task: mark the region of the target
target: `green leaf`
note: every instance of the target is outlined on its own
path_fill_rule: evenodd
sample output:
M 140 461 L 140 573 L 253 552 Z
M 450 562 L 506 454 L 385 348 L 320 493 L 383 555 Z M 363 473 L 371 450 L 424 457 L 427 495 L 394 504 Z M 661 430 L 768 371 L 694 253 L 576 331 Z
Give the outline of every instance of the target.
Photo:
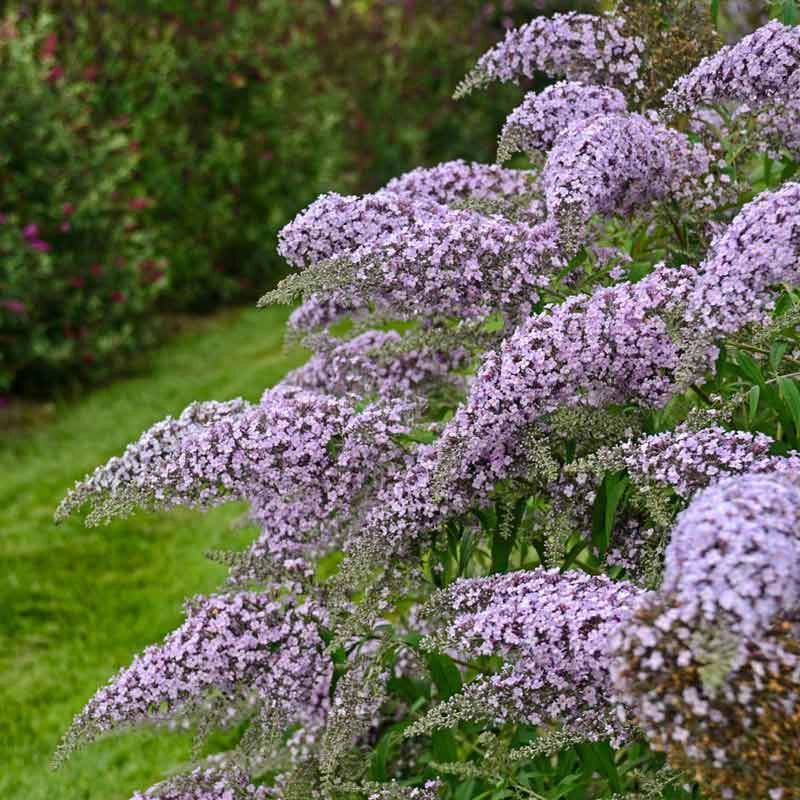
M 442 700 L 447 699 L 460 691 L 462 687 L 461 675 L 456 665 L 449 656 L 437 653 L 426 653 L 426 661 L 428 670 Z
M 748 413 L 748 423 L 752 423 L 755 418 L 758 408 L 760 396 L 760 386 L 754 385 L 748 393 L 749 410 Z
M 587 548 L 589 543 L 585 539 L 580 539 L 568 552 L 561 566 L 561 571 L 564 572 L 568 570 L 576 560 L 580 553 Z
M 784 401 L 790 412 L 794 423 L 796 434 L 800 437 L 800 393 L 795 382 L 788 378 L 782 377 L 778 379 L 779 389 Z
M 797 5 L 796 0 L 784 0 L 781 15 L 781 21 L 786 25 L 796 25 L 800 16 L 800 12 Z
M 382 782 L 386 781 L 388 776 L 387 765 L 387 760 L 394 732 L 390 730 L 383 736 L 374 749 L 371 756 L 370 765 L 370 776 L 371 780 Z
M 438 729 L 433 732 L 431 738 L 432 748 L 432 752 L 434 760 L 440 763 L 452 763 L 458 761 L 458 747 L 453 732 L 448 729 Z
M 592 522 L 592 544 L 603 552 L 608 548 L 618 507 L 629 482 L 628 477 L 623 473 L 609 473 L 604 476 L 593 507 Z
M 596 772 L 604 776 L 609 782 L 611 789 L 615 792 L 623 792 L 622 784 L 613 756 L 613 751 L 607 742 L 587 743 L 576 744 L 576 749 L 584 762 L 592 772 Z
M 739 350 L 736 357 L 737 363 L 743 376 L 752 382 L 760 385 L 765 383 L 760 366 L 753 358 L 743 351 Z
M 719 0 L 711 0 L 710 10 L 712 23 L 716 27 L 718 26 L 719 16 L 720 4 Z
M 491 560 L 491 573 L 502 573 L 507 571 L 508 567 L 510 554 L 514 545 L 514 539 L 511 537 L 506 538 L 499 535 L 496 531 L 492 539 Z
M 471 558 L 480 540 L 480 536 L 470 529 L 463 533 L 460 541 L 459 556 L 459 575 L 465 574 L 466 569 Z
M 785 341 L 777 341 L 772 344 L 770 351 L 769 361 L 771 369 L 777 371 L 781 361 L 788 347 L 788 343 Z

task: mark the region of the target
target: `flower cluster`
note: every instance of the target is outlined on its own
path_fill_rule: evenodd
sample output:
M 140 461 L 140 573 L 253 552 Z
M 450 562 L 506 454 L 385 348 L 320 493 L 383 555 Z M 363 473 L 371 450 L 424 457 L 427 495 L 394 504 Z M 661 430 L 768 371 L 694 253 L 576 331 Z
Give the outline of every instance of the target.
M 680 516 L 667 550 L 665 578 L 657 599 L 644 601 L 624 630 L 616 632 L 614 679 L 619 697 L 634 710 L 635 718 L 651 739 L 679 764 L 691 763 L 710 785 L 720 789 L 730 785 L 758 796 L 797 785 L 797 761 L 791 754 L 791 733 L 800 717 L 800 616 L 800 526 L 797 514 L 800 491 L 796 472 L 727 478 L 700 493 Z
M 717 335 L 734 333 L 749 323 L 762 323 L 773 308 L 776 294 L 774 287 L 784 284 L 797 285 L 800 263 L 800 183 L 787 183 L 775 191 L 765 191 L 745 206 L 731 223 L 713 243 L 688 300 L 686 318 L 694 326 Z
M 437 383 L 459 384 L 454 371 L 465 367 L 468 361 L 466 352 L 462 349 L 442 351 L 427 347 L 408 351 L 393 355 L 384 353 L 388 346 L 400 344 L 402 337 L 396 332 L 371 330 L 345 341 L 329 339 L 315 340 L 315 353 L 306 364 L 290 373 L 284 378 L 283 383 L 338 396 L 355 396 L 361 398 L 373 395 L 384 397 L 399 396 L 418 393 Z
M 786 457 L 770 455 L 770 447 L 775 441 L 767 435 L 742 431 L 727 431 L 717 425 L 695 431 L 681 425 L 677 429 L 645 437 L 635 442 L 626 442 L 619 446 L 619 459 L 635 482 L 645 484 L 653 482 L 671 487 L 679 496 L 688 500 L 699 490 L 725 477 L 744 473 L 800 470 L 800 455 L 793 453 Z
M 244 592 L 234 594 L 196 598 L 186 606 L 187 621 L 160 644 L 150 646 L 97 692 L 78 715 L 61 744 L 57 758 L 61 758 L 85 741 L 120 728 L 147 722 L 160 723 L 190 719 L 213 709 L 221 722 L 238 721 L 242 706 L 267 705 L 271 713 L 302 720 L 324 711 L 331 677 L 331 664 L 318 630 L 320 612 L 309 603 L 293 607 L 264 593 Z
M 480 200 L 501 203 L 510 203 L 526 197 L 536 190 L 536 173 L 531 171 L 506 169 L 500 166 L 453 160 L 433 167 L 417 168 L 388 182 L 386 190 L 416 202 L 434 202 L 446 205 L 454 205 L 471 200 Z
M 404 228 L 409 222 L 426 211 L 436 213 L 438 203 L 423 204 L 422 198 L 412 198 L 389 191 L 382 191 L 363 196 L 343 196 L 335 193 L 325 194 L 320 197 L 280 231 L 278 251 L 287 262 L 298 267 L 306 267 L 331 258 L 337 254 L 349 252 L 366 243 L 378 242 L 390 233 Z
M 441 213 L 442 207 L 472 200 L 497 202 L 501 207 L 534 190 L 533 176 L 522 171 L 456 160 L 430 168 L 419 168 L 391 180 L 384 189 L 362 196 L 344 196 L 334 193 L 322 195 L 280 231 L 278 250 L 287 262 L 297 267 L 306 267 L 356 249 L 362 245 L 378 243 L 390 233 L 401 230 L 416 219 Z
M 694 144 L 683 134 L 638 114 L 606 114 L 573 124 L 555 143 L 548 155 L 542 174 L 542 184 L 549 214 L 559 216 L 570 212 L 581 220 L 586 220 L 594 214 L 611 215 L 625 215 L 656 200 L 693 197 L 705 204 L 713 204 L 713 196 L 706 196 L 714 187 L 714 177 L 710 174 L 711 157 L 701 144 Z
M 539 570 L 457 581 L 430 601 L 433 609 L 444 617 L 429 641 L 439 649 L 446 648 L 464 657 L 499 656 L 509 663 L 496 674 L 480 678 L 466 688 L 465 692 L 434 708 L 429 718 L 411 727 L 415 733 L 463 718 L 482 719 L 514 719 L 537 725 L 559 722 L 588 739 L 624 738 L 624 730 L 618 725 L 610 690 L 609 675 L 611 655 L 608 649 L 609 638 L 620 626 L 624 627 L 642 591 L 628 584 L 582 573 Z
M 715 54 L 702 60 L 696 68 L 678 80 L 665 97 L 665 105 L 677 111 L 688 111 L 699 105 L 721 104 L 730 101 L 760 106 L 775 100 L 790 100 L 800 95 L 800 75 L 796 69 L 800 56 L 800 29 L 773 20 L 733 45 L 724 47 Z
M 318 300 L 330 291 L 338 298 L 345 287 L 358 298 L 367 297 L 379 313 L 402 319 L 448 317 L 485 317 L 499 310 L 513 320 L 529 314 L 538 298 L 538 290 L 549 282 L 554 271 L 565 266 L 560 250 L 560 233 L 558 225 L 551 221 L 534 226 L 497 215 L 488 216 L 469 210 L 444 210 L 437 215 L 417 220 L 377 242 L 365 244 L 350 253 L 299 276 L 292 276 L 261 301 L 288 299 L 296 293 L 295 285 Z
M 680 607 L 681 619 L 688 620 L 698 615 L 712 625 L 727 621 L 737 635 L 751 636 L 760 633 L 779 613 L 794 611 L 800 604 L 800 529 L 797 512 L 800 494 L 794 474 L 785 472 L 724 479 L 699 493 L 689 508 L 680 515 L 666 552 L 666 569 L 661 591 L 673 598 Z
M 371 407 L 358 414 L 348 400 L 284 385 L 266 391 L 259 404 L 241 409 L 237 402 L 237 413 L 218 417 L 205 425 L 182 429 L 163 446 L 154 448 L 152 442 L 164 443 L 159 434 L 166 423 L 157 423 L 121 460 L 114 459 L 75 488 L 63 513 L 87 500 L 95 504 L 94 516 L 101 519 L 130 512 L 134 506 L 169 508 L 179 505 L 206 508 L 235 499 L 255 501 L 276 497 L 291 498 L 303 492 L 307 504 L 312 496 L 317 509 L 328 511 L 350 500 L 368 478 L 360 468 L 381 452 L 385 459 L 392 448 L 391 434 L 406 431 L 404 420 L 411 409 L 407 403 Z M 377 419 L 385 426 L 378 437 L 359 435 L 365 424 L 373 427 Z M 343 443 L 339 451 L 333 445 L 338 439 Z
M 499 138 L 497 160 L 503 162 L 519 151 L 529 153 L 550 151 L 557 138 L 568 128 L 597 115 L 626 112 L 627 106 L 626 98 L 619 90 L 609 87 L 590 85 L 567 81 L 563 81 L 548 87 L 540 93 L 528 93 L 521 104 L 507 117 Z
M 439 789 L 441 785 L 438 781 L 426 781 L 422 787 L 408 787 L 395 783 L 385 785 L 370 794 L 368 800 L 435 800 L 439 795 Z
M 606 557 L 607 563 L 622 566 L 632 574 L 637 574 L 642 570 L 647 548 L 647 539 L 653 535 L 652 525 L 663 527 L 671 523 L 678 504 L 666 502 L 659 490 L 668 489 L 675 493 L 682 503 L 688 502 L 700 490 L 724 477 L 738 474 L 774 472 L 789 473 L 800 470 L 800 456 L 795 452 L 782 457 L 769 454 L 774 441 L 770 436 L 742 431 L 728 431 L 717 425 L 696 430 L 681 424 L 676 429 L 625 441 L 568 464 L 548 487 L 551 503 L 550 520 L 568 524 L 569 529 L 580 532 L 588 539 L 592 529 L 592 508 L 603 474 L 625 469 L 650 518 L 642 518 L 639 507 L 626 509 L 611 534 L 610 550 Z
M 266 787 L 255 787 L 246 773 L 240 769 L 230 768 L 224 770 L 217 767 L 198 767 L 189 774 L 155 785 L 143 793 L 136 792 L 130 800 L 265 800 L 270 796 Z
M 622 87 L 636 88 L 639 84 L 638 75 L 641 64 L 642 44 L 641 40 L 623 35 L 623 20 L 608 15 L 598 16 L 576 13 L 566 13 L 547 18 L 537 18 L 525 25 L 509 31 L 503 41 L 484 54 L 457 89 L 455 96 L 460 97 L 493 81 L 517 81 L 521 78 L 533 78 L 538 71 L 552 77 L 563 77 L 575 81 L 615 85 Z
M 62 501 L 56 512 L 56 520 L 62 520 L 88 502 L 95 506 L 87 519 L 87 525 L 108 519 L 113 514 L 120 514 L 133 509 L 103 503 L 100 498 L 114 498 L 125 492 L 133 499 L 132 491 L 137 488 L 140 500 L 148 481 L 148 477 L 157 465 L 167 463 L 185 439 L 190 439 L 203 429 L 225 418 L 239 416 L 251 407 L 241 398 L 225 402 L 210 401 L 193 403 L 184 410 L 177 419 L 169 417 L 155 424 L 141 435 L 138 441 L 129 445 L 122 456 L 113 458 L 77 483 Z

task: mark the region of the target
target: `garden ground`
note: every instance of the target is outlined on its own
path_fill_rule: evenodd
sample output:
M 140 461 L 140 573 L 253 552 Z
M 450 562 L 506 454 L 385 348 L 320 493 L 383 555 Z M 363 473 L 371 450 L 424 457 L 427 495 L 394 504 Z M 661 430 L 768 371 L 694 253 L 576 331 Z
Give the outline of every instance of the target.
M 215 588 L 224 576 L 223 568 L 202 556 L 206 549 L 241 545 L 252 532 L 238 535 L 228 528 L 241 510 L 230 505 L 206 514 L 179 511 L 166 514 L 140 514 L 107 527 L 86 529 L 77 517 L 55 527 L 51 514 L 71 483 L 114 454 L 156 420 L 179 412 L 194 399 L 226 399 L 240 395 L 252 401 L 304 358 L 300 351 L 282 352 L 285 309 L 229 311 L 197 324 L 154 355 L 149 371 L 88 394 L 83 400 L 59 407 L 55 419 L 26 432 L 11 433 L 0 445 L 0 720 L 0 796 L 6 800 L 125 800 L 186 761 L 189 753 L 189 736 L 139 731 L 107 739 L 74 756 L 57 774 L 48 770 L 48 762 L 62 732 L 92 693 L 144 646 L 159 640 L 180 622 L 183 598 Z

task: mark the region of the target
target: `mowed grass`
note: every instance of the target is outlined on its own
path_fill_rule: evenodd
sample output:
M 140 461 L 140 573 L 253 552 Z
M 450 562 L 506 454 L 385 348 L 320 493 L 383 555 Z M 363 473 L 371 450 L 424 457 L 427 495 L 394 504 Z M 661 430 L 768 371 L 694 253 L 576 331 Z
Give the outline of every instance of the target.
M 51 518 L 56 505 L 74 481 L 114 454 L 118 454 L 149 425 L 169 414 L 177 414 L 194 399 L 226 399 L 240 395 L 252 400 L 304 359 L 303 352 L 283 353 L 282 341 L 286 310 L 280 309 L 230 311 L 194 326 L 154 355 L 148 371 L 88 394 L 84 399 L 59 407 L 54 420 L 27 432 L 4 434 L 0 448 L 0 784 L 0 796 L 6 800 L 124 800 L 186 762 L 189 754 L 189 736 L 170 732 L 135 731 L 96 742 L 74 756 L 57 774 L 48 770 L 49 759 L 61 735 L 92 693 L 147 644 L 158 641 L 181 622 L 184 598 L 214 589 L 224 576 L 223 568 L 203 557 L 208 548 L 241 546 L 253 532 L 232 533 L 228 525 L 243 509 L 229 505 L 206 514 L 186 511 L 137 515 L 105 527 L 86 529 L 77 517 L 55 527 Z

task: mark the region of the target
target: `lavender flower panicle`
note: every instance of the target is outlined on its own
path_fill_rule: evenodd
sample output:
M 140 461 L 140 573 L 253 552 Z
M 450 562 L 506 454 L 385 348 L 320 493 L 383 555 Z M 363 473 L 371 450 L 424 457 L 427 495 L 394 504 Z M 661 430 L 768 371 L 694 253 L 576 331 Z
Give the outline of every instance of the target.
M 536 172 L 504 168 L 500 166 L 455 160 L 442 163 L 433 167 L 417 168 L 389 181 L 385 190 L 410 200 L 436 203 L 451 206 L 470 200 L 511 201 L 520 196 L 525 197 L 536 191 Z
M 483 55 L 455 91 L 454 98 L 463 97 L 475 89 L 484 87 L 493 81 L 517 82 L 522 78 L 533 78 L 538 71 L 550 77 L 561 77 L 578 82 L 606 84 L 633 89 L 640 87 L 639 74 L 643 44 L 640 39 L 626 36 L 622 33 L 624 21 L 609 15 L 597 16 L 571 12 L 555 15 L 549 18 L 539 17 L 520 27 L 509 31 L 504 39 Z
M 146 502 L 144 491 L 145 478 L 154 465 L 166 463 L 174 454 L 184 440 L 190 439 L 204 429 L 224 419 L 238 417 L 249 409 L 251 405 L 240 398 L 225 402 L 210 401 L 190 404 L 177 419 L 168 417 L 152 426 L 134 443 L 128 445 L 122 456 L 113 458 L 77 483 L 62 501 L 55 514 L 56 521 L 62 520 L 88 502 L 96 504 L 98 497 L 113 496 L 123 487 L 141 489 L 136 499 L 140 502 Z M 87 518 L 86 524 L 90 525 L 108 520 L 115 509 L 95 504 L 95 508 Z M 126 509 L 120 508 L 120 513 L 125 513 Z
M 781 284 L 797 285 L 800 274 L 800 183 L 789 182 L 774 191 L 764 191 L 743 207 L 731 223 L 713 243 L 700 269 L 700 276 L 689 298 L 686 317 L 687 321 L 716 335 L 731 334 L 749 324 L 763 324 L 774 306 L 775 288 Z
M 536 151 L 547 152 L 552 148 L 560 134 L 567 128 L 588 120 L 597 115 L 626 111 L 627 105 L 625 97 L 618 89 L 563 81 L 548 87 L 539 93 L 531 92 L 526 95 L 522 103 L 507 117 L 499 138 L 497 160 L 503 162 L 519 151 L 531 154 Z
M 694 144 L 683 134 L 638 114 L 613 113 L 600 115 L 573 124 L 556 141 L 543 168 L 542 183 L 549 214 L 562 217 L 568 210 L 584 222 L 596 213 L 607 216 L 627 215 L 637 208 L 645 208 L 653 201 L 667 198 L 690 199 L 701 205 L 713 205 L 714 178 L 711 172 L 712 158 L 701 144 Z
M 789 471 L 727 478 L 699 493 L 687 510 L 680 515 L 667 551 L 665 578 L 657 598 L 646 598 L 626 625 L 614 634 L 616 656 L 612 672 L 617 697 L 633 710 L 635 718 L 655 744 L 666 751 L 676 766 L 694 769 L 703 780 L 727 798 L 732 787 L 751 796 L 782 796 L 779 790 L 793 792 L 800 784 L 796 753 L 800 699 L 800 472 Z
M 263 299 L 284 299 L 297 293 L 296 285 L 307 294 L 322 298 L 329 292 L 340 293 L 345 287 L 359 298 L 368 298 L 378 312 L 400 319 L 450 317 L 482 318 L 499 311 L 516 320 L 530 313 L 538 297 L 537 290 L 548 283 L 552 273 L 566 265 L 561 252 L 560 228 L 553 220 L 533 226 L 496 215 L 486 216 L 473 211 L 448 209 L 437 215 L 416 221 L 376 242 L 365 244 L 329 265 L 325 264 L 315 271 L 317 283 L 307 282 L 303 286 L 291 277 Z
M 509 663 L 497 674 L 480 678 L 466 687 L 465 692 L 434 708 L 432 714 L 410 728 L 408 736 L 462 719 L 516 720 L 536 725 L 558 722 L 587 739 L 625 738 L 625 731 L 617 724 L 614 704 L 609 694 L 610 654 L 606 645 L 613 630 L 625 625 L 636 600 L 646 595 L 632 585 L 582 573 L 539 569 L 530 572 L 520 571 L 484 578 L 460 579 L 434 597 L 431 607 L 445 618 L 429 640 L 429 646 L 454 650 L 460 657 L 499 656 Z
M 701 104 L 720 104 L 732 101 L 761 107 L 771 101 L 796 99 L 800 92 L 800 29 L 773 20 L 742 39 L 736 44 L 724 47 L 715 54 L 704 59 L 689 73 L 678 80 L 664 98 L 665 105 L 675 111 L 686 112 Z
M 323 712 L 327 699 L 332 667 L 316 625 L 321 621 L 320 611 L 308 602 L 295 608 L 264 594 L 243 592 L 235 594 L 194 598 L 186 607 L 187 620 L 160 645 L 151 645 L 99 690 L 76 717 L 61 744 L 55 760 L 60 761 L 84 742 L 122 727 L 146 723 L 181 722 L 213 707 L 222 710 L 221 719 L 238 720 L 238 708 L 255 702 L 298 720 Z
M 160 783 L 151 787 L 143 793 L 136 792 L 130 800 L 264 800 L 271 796 L 267 788 L 254 786 L 249 777 L 243 770 L 229 767 L 224 770 L 216 767 L 198 767 L 190 773 Z
M 294 266 L 303 268 L 355 250 L 364 245 L 380 243 L 389 234 L 402 230 L 413 221 L 442 213 L 444 207 L 475 199 L 509 203 L 518 196 L 525 196 L 535 191 L 535 179 L 533 173 L 521 170 L 510 170 L 497 166 L 455 160 L 429 168 L 419 168 L 391 180 L 384 189 L 362 196 L 343 196 L 333 193 L 322 195 L 281 230 L 279 236 L 278 253 Z M 534 205 L 529 211 L 536 213 Z
M 328 338 L 323 344 L 317 339 L 315 353 L 306 364 L 291 372 L 284 379 L 282 383 L 337 396 L 351 396 L 361 398 L 375 394 L 382 397 L 390 397 L 416 394 L 437 383 L 448 383 L 454 386 L 464 382 L 453 373 L 468 364 L 468 354 L 460 347 L 450 352 L 440 351 L 429 347 L 400 353 L 396 356 L 381 355 L 381 349 L 400 343 L 403 338 L 395 331 L 382 332 L 372 330 L 345 341 Z
M 366 196 L 343 196 L 333 193 L 322 195 L 279 232 L 278 253 L 295 267 L 307 267 L 353 250 L 366 243 L 380 240 L 393 231 L 401 230 L 419 215 L 438 212 L 437 202 L 424 203 L 422 199 L 383 190 Z

